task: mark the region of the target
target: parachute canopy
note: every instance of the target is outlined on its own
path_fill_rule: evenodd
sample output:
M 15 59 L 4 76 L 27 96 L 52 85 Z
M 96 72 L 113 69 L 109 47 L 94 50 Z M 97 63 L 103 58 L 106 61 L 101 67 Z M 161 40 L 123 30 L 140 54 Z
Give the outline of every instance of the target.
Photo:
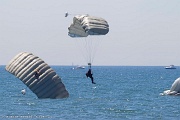
M 38 98 L 53 98 L 51 99 L 60 98 L 65 98 L 69 96 L 69 94 L 61 80 L 61 79 L 52 68 L 43 61 L 43 60 L 36 56 L 31 53 L 23 52 L 22 52 L 18 54 L 6 65 L 6 70 L 17 77 L 18 78 L 33 92 L 37 95 Z M 37 77 L 36 73 L 38 69 L 38 75 Z
M 180 78 L 177 78 L 172 85 L 170 91 L 172 92 L 173 91 L 177 91 L 175 92 L 180 93 Z
M 180 78 L 177 78 L 172 85 L 170 89 L 171 90 L 165 90 L 162 95 L 180 95 Z
M 89 35 L 106 35 L 109 31 L 109 26 L 106 20 L 102 19 L 104 18 L 97 17 L 86 15 L 78 15 L 73 18 L 73 22 L 68 29 L 69 30 L 68 35 L 71 37 L 87 37 Z

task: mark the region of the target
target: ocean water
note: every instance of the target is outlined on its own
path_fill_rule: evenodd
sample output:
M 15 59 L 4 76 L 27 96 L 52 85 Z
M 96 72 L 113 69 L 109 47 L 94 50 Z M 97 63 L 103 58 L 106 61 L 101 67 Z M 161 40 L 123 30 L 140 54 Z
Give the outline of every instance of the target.
M 4 66 L 0 66 L 0 119 L 42 119 L 53 120 L 57 119 L 62 120 L 92 120 L 90 119 L 98 120 L 111 120 L 109 119 L 118 120 L 180 120 L 180 96 L 161 96 L 160 93 L 170 88 L 175 79 L 180 78 L 180 67 L 174 70 L 168 70 L 161 66 L 149 67 L 143 66 L 93 66 L 92 68 L 94 75 L 94 79 L 97 84 L 91 84 L 91 80 L 86 78 L 85 75 L 88 69 L 72 70 L 70 66 L 51 66 L 57 73 L 62 79 L 62 80 L 70 94 L 69 98 L 63 99 L 38 99 L 35 94 L 30 91 L 20 80 L 6 71 L 5 70 Z M 21 90 L 26 87 L 26 95 L 22 95 Z

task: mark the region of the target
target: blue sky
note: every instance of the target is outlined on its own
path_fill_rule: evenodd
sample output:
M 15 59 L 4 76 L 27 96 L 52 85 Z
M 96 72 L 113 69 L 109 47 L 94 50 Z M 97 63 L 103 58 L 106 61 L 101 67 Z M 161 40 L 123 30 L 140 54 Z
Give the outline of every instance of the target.
M 87 14 L 104 18 L 108 21 L 110 28 L 109 33 L 101 38 L 101 43 L 95 55 L 93 65 L 124 65 L 147 66 L 164 66 L 172 64 L 179 66 L 180 62 L 179 48 L 180 42 L 180 0 L 110 0 L 93 0 L 89 1 L 79 0 L 67 0 L 63 1 L 57 0 L 0 0 L 0 51 L 0 64 L 5 65 L 17 54 L 23 51 L 30 52 L 38 56 L 51 65 L 69 65 L 73 64 L 86 65 L 87 62 L 77 47 L 75 41 L 67 35 L 68 31 L 68 27 L 72 22 L 73 16 L 77 14 Z M 73 15 L 71 15 L 66 18 L 64 16 L 65 11 Z

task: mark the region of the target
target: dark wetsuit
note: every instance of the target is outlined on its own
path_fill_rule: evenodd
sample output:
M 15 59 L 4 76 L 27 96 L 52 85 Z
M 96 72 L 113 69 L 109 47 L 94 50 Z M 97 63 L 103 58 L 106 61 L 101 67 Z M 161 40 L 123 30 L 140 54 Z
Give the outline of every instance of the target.
M 92 74 L 93 75 L 91 72 L 91 69 L 90 68 L 86 74 L 87 77 L 91 78 L 92 83 L 95 84 Z
M 37 80 L 39 77 L 39 72 L 37 71 L 35 71 L 35 76 Z

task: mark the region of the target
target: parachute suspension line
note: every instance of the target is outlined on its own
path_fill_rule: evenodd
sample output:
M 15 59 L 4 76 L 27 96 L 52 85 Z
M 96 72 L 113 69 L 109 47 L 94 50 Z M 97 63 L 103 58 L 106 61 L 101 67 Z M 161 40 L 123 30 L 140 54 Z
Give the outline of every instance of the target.
M 89 46 L 90 42 L 89 44 L 90 40 L 87 38 L 85 38 L 84 42 L 85 42 L 84 46 L 85 45 L 84 47 L 86 52 L 86 61 L 88 64 L 91 63 L 90 54 L 90 44 Z
M 89 49 L 88 47 L 89 51 L 89 62 L 92 63 L 92 56 L 93 50 L 92 52 L 93 42 L 95 40 L 91 39 L 87 42 L 89 42 L 88 45 Z
M 93 38 L 98 38 L 96 37 L 86 37 L 88 38 L 83 38 L 83 41 L 81 37 L 77 42 L 79 43 L 76 43 L 76 46 L 79 48 L 80 52 L 83 56 L 85 60 L 85 62 L 89 63 L 93 63 L 94 59 L 96 53 L 100 43 L 101 43 L 101 40 L 95 39 L 90 39 Z
M 93 53 L 92 49 L 93 45 L 92 38 L 91 40 L 88 36 L 88 38 L 84 37 L 82 38 L 75 38 L 75 44 L 79 51 L 79 55 L 80 53 L 83 57 L 86 63 L 92 63 L 92 56 L 91 58 L 92 55 L 92 51 Z
M 88 63 L 93 63 L 94 61 L 95 56 L 97 52 L 97 48 L 98 50 L 100 43 L 101 45 L 102 40 L 97 38 L 99 38 L 99 36 L 90 36 L 86 39 L 84 40 L 86 41 L 85 48 L 87 52 L 87 58 L 86 56 L 87 60 Z
M 94 55 L 93 57 L 94 53 L 94 50 L 93 50 L 95 46 L 94 45 L 94 41 L 96 40 L 93 40 L 88 37 L 86 38 L 87 37 L 83 38 L 74 38 L 78 40 L 75 40 L 76 46 L 80 52 L 78 53 L 82 54 L 83 58 L 84 58 L 85 62 L 90 63 L 94 62 L 93 61 Z
M 91 65 L 92 61 L 92 56 L 94 51 L 93 50 L 93 44 L 94 40 L 92 39 L 90 38 L 92 37 L 87 37 L 89 38 L 85 38 L 85 43 L 86 41 L 85 46 L 85 47 L 87 55 L 87 59 L 88 65 L 90 63 Z
M 90 36 L 92 40 L 91 40 L 89 45 L 90 53 L 90 62 L 93 63 L 93 57 L 94 51 L 93 47 L 96 45 L 94 45 L 96 42 L 94 38 L 93 40 L 91 36 Z
M 93 62 L 98 49 L 100 47 L 102 40 L 103 39 L 99 39 L 99 36 L 97 36 L 95 41 L 95 45 L 94 45 L 93 49 L 92 62 Z
M 82 54 L 83 57 L 86 63 L 87 59 L 86 60 L 87 56 L 86 54 L 87 54 L 84 48 L 82 47 L 86 47 L 84 45 L 84 40 L 81 40 L 84 38 L 74 38 L 78 40 L 75 40 L 75 44 L 78 49 L 80 52 L 78 53 Z
M 84 45 L 84 54 L 86 62 L 85 60 L 85 62 L 91 63 L 90 56 L 90 50 L 89 41 L 90 41 L 89 37 L 87 38 L 85 37 L 83 41 L 83 45 L 82 46 Z

